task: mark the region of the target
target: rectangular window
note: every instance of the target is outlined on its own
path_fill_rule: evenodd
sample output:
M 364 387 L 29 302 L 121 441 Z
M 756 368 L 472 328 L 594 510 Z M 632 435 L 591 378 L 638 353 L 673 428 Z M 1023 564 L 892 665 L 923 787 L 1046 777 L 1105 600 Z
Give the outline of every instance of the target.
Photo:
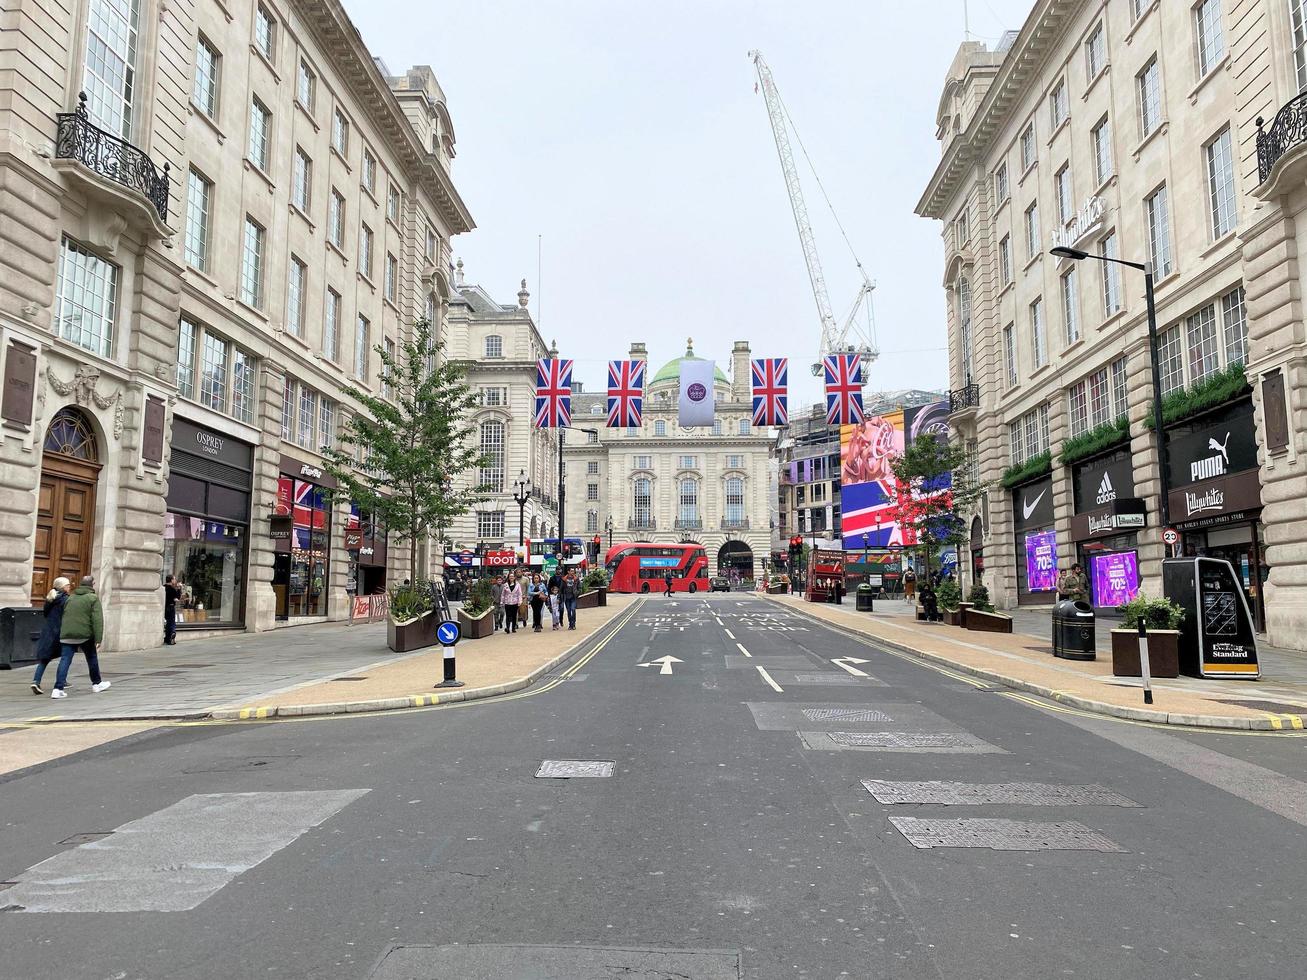
M 373 243 L 374 239 L 372 230 L 365 224 L 360 225 L 359 257 L 358 261 L 360 270 L 364 276 L 370 280 L 373 272 Z
M 256 362 L 254 358 L 238 348 L 234 348 L 232 358 L 231 413 L 233 417 L 242 422 L 249 424 L 253 423 Z
M 205 331 L 202 342 L 200 392 L 199 402 L 207 407 L 216 411 L 225 413 L 227 409 L 228 385 L 227 379 L 229 367 L 230 346 L 225 340 Z
M 291 196 L 292 204 L 302 212 L 307 214 L 311 206 L 312 160 L 301 147 L 297 146 L 295 150 L 293 166 Z
M 1064 226 L 1070 221 L 1074 213 L 1074 208 L 1072 200 L 1072 183 L 1068 165 L 1064 165 L 1055 175 L 1054 182 L 1057 207 L 1057 221 Z
M 1091 425 L 1096 427 L 1105 423 L 1114 418 L 1112 411 L 1112 394 L 1108 367 L 1092 373 L 1088 379 L 1090 418 Z
M 199 35 L 196 48 L 196 62 L 192 96 L 192 100 L 199 109 L 211 118 L 216 117 L 218 106 L 220 57 L 217 51 L 203 35 Z
M 1159 279 L 1173 272 L 1172 264 L 1167 189 L 1164 185 L 1146 199 L 1145 208 L 1149 240 L 1150 257 L 1152 261 L 1155 275 Z
M 1160 69 L 1155 55 L 1136 77 L 1137 97 L 1141 139 L 1152 133 L 1161 122 L 1160 89 Z
M 354 372 L 355 377 L 360 380 L 366 382 L 368 378 L 368 370 L 370 350 L 370 323 L 366 317 L 359 315 L 356 322 Z
M 744 457 L 741 455 L 733 455 L 726 455 L 726 467 L 729 469 L 742 469 L 744 466 Z
M 1128 414 L 1127 358 L 1123 355 L 1111 364 L 1112 406 L 1113 418 L 1119 418 Z
M 297 101 L 311 114 L 314 107 L 316 88 L 316 77 L 305 61 L 301 60 L 298 65 L 296 92 Z
M 1236 222 L 1236 206 L 1231 138 L 1231 129 L 1227 126 L 1205 148 L 1208 178 L 1212 236 L 1214 240 L 1222 237 L 1234 229 Z
M 742 436 L 747 436 L 751 434 L 751 420 L 747 418 L 739 419 L 738 428 L 738 434 Z
M 288 277 L 287 300 L 287 319 L 286 330 L 296 337 L 303 337 L 304 317 L 304 300 L 307 284 L 307 265 L 298 258 L 292 255 Z
M 586 501 L 599 501 L 599 487 L 597 483 L 588 483 Z
M 1189 364 L 1189 384 L 1196 384 L 1220 370 L 1220 348 L 1218 344 L 1216 310 L 1214 305 L 1209 304 L 1186 318 L 1186 336 Z
M 1113 175 L 1114 167 L 1109 120 L 1106 114 L 1092 130 L 1092 146 L 1096 187 L 1100 187 Z
M 1024 217 L 1025 221 L 1026 257 L 1028 261 L 1032 259 L 1038 254 L 1040 247 L 1040 238 L 1038 205 L 1036 201 L 1026 209 Z
M 652 456 L 648 455 L 637 455 L 633 457 L 633 469 L 652 469 Z
M 1030 122 L 1022 132 L 1019 140 L 1021 165 L 1023 173 L 1033 166 L 1037 158 L 1035 139 L 1034 123 Z
M 1034 367 L 1038 369 L 1047 363 L 1047 350 L 1045 332 L 1042 311 L 1042 299 L 1037 298 L 1030 305 L 1032 348 L 1034 360 Z
M 1013 281 L 1010 235 L 1004 235 L 999 243 L 999 264 L 1001 284 L 1005 286 Z
M 1088 406 L 1086 392 L 1086 383 L 1082 381 L 1075 384 L 1068 389 L 1068 405 L 1070 432 L 1073 437 L 1082 434 L 1088 430 Z
M 1049 96 L 1050 119 L 1051 129 L 1053 132 L 1066 121 L 1068 114 L 1068 98 L 1065 80 L 1063 79 L 1057 82 Z
M 400 218 L 401 200 L 400 191 L 392 184 L 388 186 L 386 213 L 388 219 L 398 225 Z
M 1103 23 L 1099 22 L 1093 30 L 1084 45 L 1085 49 L 1087 80 L 1092 82 L 1102 70 L 1106 62 L 1105 36 Z
M 1159 372 L 1163 396 L 1184 387 L 1183 344 L 1179 325 L 1168 328 L 1160 335 L 1158 344 L 1159 354 Z
M 336 425 L 336 404 L 325 397 L 322 397 L 318 421 L 318 449 L 329 449 L 335 447 Z
M 383 398 L 391 398 L 393 391 L 391 381 L 391 365 L 395 363 L 396 349 L 395 341 L 387 337 L 384 342 L 384 348 L 386 356 L 386 362 L 383 368 L 383 374 L 381 380 L 381 390 Z
M 241 275 L 241 300 L 249 306 L 259 309 L 263 306 L 265 229 L 247 215 L 245 222 L 242 256 Z
M 598 475 L 599 471 L 599 465 L 597 461 L 587 461 L 587 475 Z
M 135 73 L 140 5 L 139 0 L 90 0 L 87 16 L 88 30 L 82 89 L 87 97 L 86 108 L 91 121 L 112 134 L 130 140 L 134 118 Z
M 477 516 L 477 529 L 478 537 L 482 539 L 496 539 L 503 538 L 505 525 L 505 515 L 503 511 L 478 511 Z
M 1067 344 L 1075 343 L 1080 337 L 1077 278 L 1077 269 L 1073 266 L 1061 277 L 1061 287 L 1063 310 Z
M 1003 330 L 1004 354 L 1006 365 L 1006 371 L 1007 387 L 1012 388 L 1018 383 L 1017 366 L 1017 358 L 1015 342 L 1015 323 L 1008 323 Z
M 342 195 L 336 189 L 332 187 L 328 219 L 328 236 L 331 243 L 339 249 L 343 247 L 346 203 Z
M 347 156 L 349 140 L 349 124 L 341 110 L 337 108 L 333 112 L 332 133 L 332 147 L 343 157 Z
M 260 3 L 256 8 L 255 29 L 255 44 L 260 53 L 270 61 L 275 61 L 276 25 L 275 17 Z
M 295 381 L 286 375 L 284 382 L 281 434 L 283 440 L 293 442 L 293 437 L 295 433 L 295 414 L 297 398 Z
M 1121 310 L 1122 302 L 1121 297 L 1120 268 L 1116 263 L 1101 262 L 1104 310 L 1105 316 L 1109 317 Z M 1100 247 L 1102 255 L 1111 258 L 1119 258 L 1118 240 L 1114 230 L 1101 240 Z
M 197 324 L 183 316 L 179 322 L 178 354 L 177 363 L 177 380 L 179 396 L 186 399 L 194 399 L 194 389 L 196 358 Z
M 384 298 L 393 303 L 397 302 L 398 278 L 398 260 L 393 254 L 387 253 L 385 266 L 384 281 Z
M 1247 329 L 1244 294 L 1244 288 L 1240 286 L 1221 298 L 1222 307 L 1225 360 L 1227 366 L 1236 363 L 1241 363 L 1246 360 L 1247 338 Z
M 371 151 L 365 148 L 363 152 L 361 172 L 361 187 L 375 197 L 376 187 L 376 160 Z
M 1132 20 L 1136 21 L 1142 16 L 1144 11 L 1152 1 L 1150 0 L 1130 0 L 1130 5 Z
M 1224 58 L 1225 48 L 1220 0 L 1201 0 L 1193 10 L 1195 22 L 1198 62 L 1198 77 L 1203 78 Z
M 1307 89 L 1307 0 L 1290 0 L 1290 15 L 1296 79 L 1299 90 Z
M 697 456 L 693 456 L 681 455 L 678 460 L 678 467 L 682 469 L 696 469 L 698 466 Z
M 301 384 L 299 388 L 299 404 L 297 424 L 297 443 L 307 448 L 312 447 L 317 417 L 317 409 L 318 397 L 317 392 Z
M 1003 162 L 995 172 L 994 177 L 995 200 L 996 204 L 1001 204 L 1009 199 L 1010 195 L 1008 170 L 1006 162 Z
M 342 312 L 342 304 L 341 295 L 328 287 L 325 308 L 323 339 L 323 355 L 329 362 L 339 362 L 339 343 L 340 323 Z
M 503 358 L 502 336 L 497 334 L 486 335 L 484 346 L 484 356 L 487 358 Z
M 960 248 L 969 242 L 969 219 L 967 214 L 964 210 L 957 218 L 955 222 L 955 234 L 958 248 Z
M 269 169 L 271 146 L 271 113 L 258 98 L 254 97 L 251 101 L 249 121 L 249 139 L 248 160 L 265 173 Z
M 211 203 L 213 184 L 192 168 L 188 175 L 187 198 L 187 220 L 184 247 L 185 262 L 202 271 L 207 271 L 210 230 Z
M 434 261 L 436 256 L 437 246 L 436 236 L 433 230 L 428 227 L 425 233 L 424 255 L 430 261 Z

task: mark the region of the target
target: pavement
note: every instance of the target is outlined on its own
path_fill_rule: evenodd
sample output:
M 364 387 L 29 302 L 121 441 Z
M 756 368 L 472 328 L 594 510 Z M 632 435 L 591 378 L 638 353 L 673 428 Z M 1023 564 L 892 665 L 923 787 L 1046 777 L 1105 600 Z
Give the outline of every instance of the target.
M 322 980 L 428 980 L 873 978 L 883 980 L 1278 978 L 1300 976 L 1307 956 L 1305 732 L 1196 731 L 1096 715 L 941 665 L 786 604 L 736 595 L 647 599 L 594 635 L 538 684 L 505 696 L 395 712 L 175 723 L 0 778 L 0 980 L 208 980 L 260 976 Z

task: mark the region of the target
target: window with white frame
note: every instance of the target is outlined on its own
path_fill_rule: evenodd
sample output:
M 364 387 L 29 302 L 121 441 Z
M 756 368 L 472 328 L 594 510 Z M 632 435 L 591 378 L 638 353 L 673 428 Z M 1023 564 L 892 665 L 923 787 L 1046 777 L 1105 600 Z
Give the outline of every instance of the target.
M 1163 396 L 1184 387 L 1184 368 L 1183 345 L 1180 325 L 1175 325 L 1162 332 L 1158 340 L 1159 362 L 1159 374 Z
M 721 436 L 723 433 L 723 425 L 722 420 L 718 418 L 714 418 L 711 429 L 711 434 L 714 436 Z
M 366 383 L 369 375 L 370 347 L 370 322 L 367 317 L 359 314 L 356 321 L 356 326 L 354 350 L 354 375 L 357 379 Z
M 587 484 L 587 492 L 586 501 L 599 501 L 599 484 L 591 482 Z
M 1084 44 L 1086 64 L 1087 81 L 1092 82 L 1102 70 L 1106 63 L 1106 49 L 1104 24 L 1100 21 L 1094 28 Z
M 88 34 L 81 91 L 85 93 L 87 114 L 93 123 L 114 135 L 131 140 L 135 106 L 133 100 L 137 93 L 136 78 L 140 0 L 89 0 L 87 19 Z
M 585 523 L 585 533 L 597 533 L 599 529 L 598 512 L 592 509 L 586 512 Z
M 667 432 L 667 428 L 666 421 L 662 419 L 656 419 L 654 426 L 654 432 L 655 436 L 666 436 Z
M 334 149 L 343 157 L 347 156 L 349 141 L 349 123 L 341 110 L 337 107 L 333 113 L 331 144 Z
M 1018 383 L 1015 329 L 1015 323 L 1008 323 L 1003 329 L 1003 340 L 1007 387 L 1012 388 Z
M 1114 174 L 1114 164 L 1111 140 L 1112 136 L 1108 116 L 1104 115 L 1095 126 L 1091 132 L 1091 136 L 1095 181 L 1096 186 L 1100 187 Z
M 1299 91 L 1307 89 L 1307 0 L 1289 0 L 1291 28 L 1296 80 Z
M 958 314 L 961 345 L 962 371 L 965 379 L 970 384 L 972 359 L 972 313 L 971 290 L 968 278 L 964 276 L 959 279 L 958 292 Z
M 1187 317 L 1185 323 L 1186 340 L 1188 355 L 1188 377 L 1191 384 L 1201 381 L 1220 370 L 1222 350 L 1219 337 L 1215 304 L 1209 304 Z
M 249 133 L 248 160 L 262 171 L 268 171 L 270 166 L 272 114 L 258 97 L 252 97 L 249 118 Z
M 652 469 L 652 455 L 637 455 L 633 457 L 633 469 Z
M 503 358 L 503 345 L 502 336 L 494 334 L 486 336 L 484 344 L 484 356 L 487 358 Z
M 967 211 L 964 209 L 957 217 L 955 221 L 955 232 L 956 244 L 959 249 L 968 243 L 970 234 L 969 225 L 969 219 Z
M 1021 167 L 1024 174 L 1036 161 L 1037 157 L 1034 122 L 1032 120 L 1025 128 L 1020 135 L 1019 142 Z
M 1009 199 L 1010 195 L 1009 178 L 1008 170 L 1006 160 L 999 165 L 994 174 L 994 179 L 995 201 L 996 205 L 1001 204 Z
M 370 150 L 365 147 L 363 151 L 361 171 L 361 187 L 375 197 L 377 161 Z
M 482 406 L 491 407 L 505 406 L 508 404 L 507 393 L 507 388 L 500 386 L 487 386 L 480 389 L 480 398 Z
M 1160 67 L 1155 55 L 1136 77 L 1137 103 L 1139 118 L 1140 139 L 1146 137 L 1154 131 L 1161 122 L 1160 79 Z
M 1042 298 L 1036 298 L 1029 306 L 1032 342 L 1033 364 L 1035 370 L 1045 365 L 1048 359 L 1044 320 L 1042 309 Z
M 1034 201 L 1026 210 L 1024 214 L 1024 222 L 1026 243 L 1026 260 L 1031 260 L 1037 255 L 1040 249 L 1040 239 L 1038 203 Z
M 1195 25 L 1198 77 L 1203 78 L 1223 59 L 1225 52 L 1221 5 L 1220 0 L 1200 0 L 1193 9 Z
M 596 461 L 587 461 L 587 475 L 598 475 L 599 471 L 599 463 Z
M 324 316 L 323 343 L 323 355 L 329 362 L 338 363 L 340 348 L 340 332 L 342 313 L 342 297 L 333 289 L 328 287 L 326 297 Z
M 1243 361 L 1246 355 L 1247 335 L 1244 289 L 1238 286 L 1186 317 L 1182 323 L 1176 323 L 1161 333 L 1159 340 L 1159 358 L 1162 389 L 1164 395 L 1201 381 L 1215 373 Z
M 1126 359 L 1123 355 L 1110 364 L 1094 372 L 1068 388 L 1068 400 L 1071 436 L 1076 436 L 1125 416 L 1128 410 L 1126 380 Z
M 1073 264 L 1061 278 L 1061 291 L 1066 340 L 1068 345 L 1074 343 L 1080 339 L 1079 307 L 1077 269 Z
M 398 225 L 400 220 L 401 200 L 401 191 L 393 184 L 388 185 L 386 213 L 388 219 Z
M 1060 79 L 1049 94 L 1050 128 L 1053 132 L 1064 123 L 1068 117 L 1068 95 L 1065 79 Z
M 633 492 L 632 510 L 635 528 L 648 528 L 652 526 L 652 481 L 647 477 L 638 477 L 632 482 Z
M 320 451 L 336 447 L 336 404 L 325 396 L 320 396 L 318 419 L 318 428 L 317 447 Z
M 678 467 L 681 469 L 698 469 L 698 457 L 691 455 L 683 455 L 678 458 Z
M 1130 7 L 1132 20 L 1137 20 L 1142 16 L 1144 12 L 1150 5 L 1153 0 L 1130 0 Z
M 742 469 L 744 466 L 744 456 L 737 454 L 728 454 L 725 458 L 725 466 L 729 469 Z
M 358 264 L 360 271 L 366 279 L 372 280 L 373 275 L 373 250 L 374 236 L 372 231 L 366 223 L 360 223 Z
M 751 434 L 751 420 L 748 418 L 741 418 L 738 423 L 738 434 L 741 436 L 747 436 Z
M 201 271 L 207 271 L 213 184 L 192 167 L 188 174 L 186 231 L 184 241 L 184 255 L 186 263 Z
M 260 224 L 247 215 L 244 229 L 241 270 L 241 301 L 251 307 L 261 310 L 264 300 L 264 272 L 266 231 Z
M 192 101 L 204 114 L 214 119 L 217 114 L 220 77 L 220 56 L 216 49 L 202 33 L 197 37 L 195 72 L 192 93 Z
M 1013 277 L 1010 236 L 1005 234 L 1000 240 L 998 248 L 1000 279 L 1001 285 L 1005 286 L 1013 281 Z
M 1067 389 L 1069 424 L 1071 437 L 1077 436 L 1088 431 L 1089 427 L 1088 420 L 1087 387 L 1085 382 L 1082 381 L 1073 385 Z
M 327 230 L 328 240 L 338 249 L 343 249 L 346 205 L 345 199 L 337 189 L 333 187 L 331 191 Z
M 1105 317 L 1110 317 L 1122 308 L 1122 300 L 1120 276 L 1120 266 L 1113 262 L 1101 262 L 1103 308 Z M 1113 229 L 1100 241 L 1100 254 L 1108 258 L 1119 258 L 1119 246 L 1116 233 Z
M 679 484 L 678 519 L 684 524 L 690 524 L 697 523 L 699 519 L 699 482 L 695 479 L 682 479 Z
M 1010 450 L 1013 464 L 1020 464 L 1048 450 L 1049 446 L 1049 405 L 1044 403 L 1025 413 L 1009 424 Z
M 294 154 L 291 191 L 291 203 L 303 213 L 307 214 L 311 205 L 312 170 L 312 160 L 301 147 L 296 146 Z
M 383 398 L 391 398 L 393 394 L 392 375 L 391 365 L 395 364 L 396 350 L 395 341 L 386 337 L 384 341 L 385 359 L 381 379 L 381 393 Z
M 259 4 L 256 9 L 254 37 L 256 49 L 269 61 L 275 61 L 276 29 L 276 20 L 267 8 Z
M 589 444 L 594 444 L 598 443 L 599 437 L 597 431 L 591 431 L 586 433 L 586 442 Z
M 179 337 L 177 361 L 177 379 L 179 394 L 183 399 L 194 400 L 208 408 L 248 424 L 253 422 L 255 382 L 258 362 L 252 355 L 211 331 L 194 318 L 184 314 L 179 321 Z
M 1231 131 L 1227 125 L 1205 148 L 1208 181 L 1211 222 L 1210 229 L 1214 241 L 1233 231 L 1237 221 Z
M 424 254 L 427 260 L 434 262 L 437 250 L 437 237 L 434 231 L 428 226 L 425 233 Z
M 1065 226 L 1071 219 L 1074 213 L 1074 207 L 1072 199 L 1072 182 L 1068 164 L 1064 164 L 1054 176 L 1054 185 L 1057 210 L 1057 220 L 1059 224 Z
M 1225 362 L 1227 366 L 1232 364 L 1245 362 L 1247 349 L 1247 329 L 1244 288 L 1240 286 L 1221 297 L 1222 308 Z
M 305 301 L 308 271 L 305 263 L 296 256 L 292 254 L 288 273 L 286 331 L 297 337 L 303 337 L 304 329 Z
M 309 67 L 306 61 L 302 59 L 298 62 L 296 85 L 296 98 L 300 105 L 311 114 L 314 107 L 316 88 L 316 75 Z
M 480 483 L 488 488 L 490 492 L 502 492 L 504 488 L 505 460 L 505 427 L 502 421 L 492 419 L 482 423 L 480 429 L 480 449 L 485 463 L 480 470 Z
M 299 407 L 297 423 L 297 440 L 299 445 L 312 448 L 315 440 L 317 415 L 320 393 L 300 383 L 299 388 Z
M 480 539 L 503 539 L 505 531 L 505 513 L 501 511 L 477 511 L 477 534 Z
M 177 383 L 179 397 L 190 400 L 194 398 L 195 383 L 196 349 L 199 332 L 198 324 L 183 316 L 179 322 L 178 352 L 177 361 Z
M 399 270 L 397 256 L 387 252 L 385 264 L 384 281 L 384 298 L 393 303 L 397 302 L 398 280 Z
M 1160 279 L 1173 272 L 1171 243 L 1169 223 L 1168 196 L 1166 185 L 1162 185 L 1145 200 L 1145 212 L 1150 254 L 1155 276 Z
M 737 476 L 727 477 L 725 484 L 725 519 L 730 524 L 741 524 L 745 519 L 745 482 L 743 478 Z
M 227 402 L 228 392 L 228 377 L 230 350 L 230 342 L 205 331 L 201 344 L 199 403 L 216 411 L 222 411 Z

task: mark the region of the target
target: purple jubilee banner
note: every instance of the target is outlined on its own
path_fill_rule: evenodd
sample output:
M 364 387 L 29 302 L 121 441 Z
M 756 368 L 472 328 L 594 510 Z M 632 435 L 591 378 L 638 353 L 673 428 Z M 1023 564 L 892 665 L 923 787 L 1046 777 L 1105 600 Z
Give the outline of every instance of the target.
M 1091 572 L 1093 599 L 1094 605 L 1100 607 L 1114 607 L 1130 601 L 1136 594 L 1139 588 L 1137 558 L 1136 551 L 1096 555 L 1092 557 Z
M 1026 568 L 1027 588 L 1028 592 L 1042 592 L 1055 590 L 1057 571 L 1056 532 L 1051 530 L 1043 532 L 1026 535 Z

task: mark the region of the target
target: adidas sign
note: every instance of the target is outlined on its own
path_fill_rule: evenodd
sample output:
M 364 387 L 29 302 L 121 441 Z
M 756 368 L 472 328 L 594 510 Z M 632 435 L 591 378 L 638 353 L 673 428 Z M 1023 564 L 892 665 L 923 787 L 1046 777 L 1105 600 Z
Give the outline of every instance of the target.
M 1110 479 L 1109 474 L 1105 472 L 1100 482 L 1097 493 L 1096 500 L 1096 504 L 1103 505 L 1112 502 L 1117 498 L 1117 493 Z

